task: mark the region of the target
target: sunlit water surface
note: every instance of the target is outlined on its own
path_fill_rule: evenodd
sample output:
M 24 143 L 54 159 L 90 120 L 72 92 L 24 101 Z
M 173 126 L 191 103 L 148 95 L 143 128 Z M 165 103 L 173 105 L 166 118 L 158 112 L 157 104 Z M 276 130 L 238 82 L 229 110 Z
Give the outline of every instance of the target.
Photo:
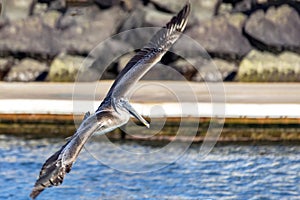
M 40 195 L 39 199 L 150 199 L 279 199 L 300 199 L 300 146 L 275 144 L 270 145 L 248 145 L 228 144 L 216 146 L 210 154 L 204 159 L 198 159 L 199 145 L 194 145 L 177 161 L 161 169 L 144 173 L 132 173 L 116 170 L 98 161 L 86 150 L 81 153 L 78 161 L 74 164 L 71 173 L 67 175 L 63 184 L 59 187 L 47 189 Z M 28 140 L 0 135 L 0 199 L 27 199 L 43 163 L 49 155 L 57 150 L 65 141 L 48 139 Z M 117 151 L 112 151 L 107 142 L 91 142 L 90 145 L 95 152 L 101 152 L 102 156 L 119 161 L 114 164 L 121 169 L 130 163 L 127 157 L 122 158 Z M 135 151 L 159 151 L 162 146 L 144 145 L 137 142 L 117 143 L 118 148 Z M 163 157 L 167 157 L 172 153 L 172 149 L 156 159 L 164 165 Z M 181 148 L 180 143 L 177 148 L 173 147 L 175 151 Z M 149 170 L 154 168 L 149 165 Z

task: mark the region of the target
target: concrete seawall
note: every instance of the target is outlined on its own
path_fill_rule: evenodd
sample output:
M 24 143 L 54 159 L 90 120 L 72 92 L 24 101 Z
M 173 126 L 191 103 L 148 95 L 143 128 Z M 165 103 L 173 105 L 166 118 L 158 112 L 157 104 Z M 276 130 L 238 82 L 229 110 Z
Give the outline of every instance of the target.
M 130 123 L 126 126 L 107 135 L 111 138 L 143 139 L 148 140 L 171 140 L 181 122 L 185 121 L 186 136 L 182 136 L 182 140 L 202 141 L 211 120 L 224 118 L 225 122 L 220 140 L 227 141 L 266 140 L 276 141 L 289 140 L 300 140 L 300 84 L 287 83 L 275 84 L 260 84 L 227 83 L 223 84 L 215 83 L 206 84 L 202 83 L 163 82 L 141 81 L 131 98 L 132 105 L 154 125 L 163 121 L 164 125 L 160 130 L 154 133 L 153 130 L 142 129 L 134 123 Z M 67 83 L 0 83 L 0 134 L 6 134 L 33 137 L 65 137 L 71 135 L 76 129 L 76 124 L 81 121 L 83 114 L 87 111 L 94 111 L 102 100 L 112 83 L 111 81 L 99 81 L 101 82 L 73 84 Z M 198 129 L 196 137 L 189 137 L 189 123 L 198 124 Z

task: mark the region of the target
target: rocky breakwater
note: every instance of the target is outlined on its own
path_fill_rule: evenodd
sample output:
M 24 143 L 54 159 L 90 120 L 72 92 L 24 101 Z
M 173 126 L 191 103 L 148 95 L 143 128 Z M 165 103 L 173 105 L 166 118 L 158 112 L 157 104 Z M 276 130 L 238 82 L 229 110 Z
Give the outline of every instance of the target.
M 118 37 L 114 35 L 121 32 L 140 27 L 159 27 L 163 25 L 185 4 L 185 0 L 176 1 L 170 0 L 159 1 L 154 0 L 33 0 L 6 0 L 2 6 L 3 12 L 0 21 L 0 81 L 74 81 L 78 71 L 84 72 L 79 81 L 93 81 L 101 79 L 112 79 L 116 77 L 126 62 L 135 51 L 142 46 L 139 42 L 148 40 L 156 30 L 142 31 L 136 31 L 131 34 Z M 174 53 L 167 53 L 162 60 L 162 64 L 152 70 L 144 79 L 167 80 L 216 81 L 221 79 L 225 81 L 299 81 L 300 73 L 299 67 L 300 49 L 300 2 L 296 0 L 281 1 L 267 0 L 191 0 L 192 12 L 186 32 L 187 36 L 194 40 L 181 40 L 170 50 Z M 176 70 L 173 74 L 167 72 L 165 64 Z M 197 51 L 193 48 L 196 44 L 202 47 Z M 180 57 L 175 53 L 180 52 Z

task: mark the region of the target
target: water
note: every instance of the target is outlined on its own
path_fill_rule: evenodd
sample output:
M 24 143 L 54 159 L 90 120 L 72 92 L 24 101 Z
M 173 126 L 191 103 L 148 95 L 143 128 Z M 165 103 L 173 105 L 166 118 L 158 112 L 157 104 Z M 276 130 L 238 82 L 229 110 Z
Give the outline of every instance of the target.
M 199 145 L 192 146 L 184 156 L 175 162 L 159 170 L 146 173 L 131 173 L 118 171 L 100 163 L 96 160 L 85 150 L 73 167 L 71 173 L 67 175 L 63 184 L 59 187 L 47 189 L 40 195 L 39 199 L 148 199 L 275 199 L 300 199 L 300 146 L 275 144 L 269 145 L 243 145 L 231 144 L 218 146 L 203 160 L 197 159 Z M 0 199 L 27 199 L 41 167 L 46 158 L 63 144 L 64 140 L 51 140 L 47 139 L 33 140 L 0 136 Z M 108 148 L 107 142 L 92 142 L 94 152 L 100 152 L 109 157 L 118 158 L 120 165 L 127 165 L 128 161 L 121 158 Z M 130 150 L 138 149 L 147 151 L 158 150 L 161 146 L 142 145 L 138 143 L 118 143 L 119 148 Z

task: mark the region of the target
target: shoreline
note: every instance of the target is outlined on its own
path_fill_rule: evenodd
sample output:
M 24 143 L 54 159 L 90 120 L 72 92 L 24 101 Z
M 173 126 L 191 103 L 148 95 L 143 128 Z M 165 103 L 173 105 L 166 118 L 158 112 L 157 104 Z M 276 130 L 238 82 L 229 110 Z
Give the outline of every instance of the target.
M 193 97 L 184 90 L 181 82 L 165 82 L 143 81 L 137 86 L 146 85 L 143 89 L 134 94 L 131 101 L 133 106 L 148 120 L 153 124 L 164 122 L 164 127 L 154 135 L 151 131 L 135 125 L 136 119 L 130 119 L 134 122 L 122 129 L 118 129 L 106 135 L 111 139 L 168 141 L 173 140 L 176 133 L 176 129 L 183 120 L 187 125 L 183 128 L 189 133 L 189 123 L 199 126 L 195 137 L 188 134 L 177 137 L 177 141 L 187 141 L 202 142 L 211 119 L 225 120 L 224 126 L 219 141 L 229 142 L 234 141 L 300 141 L 300 109 L 299 98 L 300 84 L 293 83 L 277 84 L 260 84 L 224 83 L 224 92 L 227 100 L 224 104 L 218 100 L 213 104 L 209 102 L 210 96 L 205 83 L 189 83 L 198 101 L 191 101 Z M 5 92 L 0 95 L 0 134 L 30 137 L 67 137 L 73 134 L 76 129 L 75 124 L 81 121 L 84 112 L 95 110 L 113 81 L 101 81 L 96 83 L 81 83 L 85 88 L 93 84 L 98 86 L 94 96 L 101 96 L 100 100 L 88 100 L 87 91 L 83 89 L 79 96 L 82 95 L 80 100 L 73 100 L 74 84 L 70 83 L 6 83 L 0 82 L 0 89 Z M 185 99 L 179 103 L 169 97 L 157 84 L 162 85 L 175 93 L 180 93 Z M 138 135 L 127 134 L 124 132 L 139 133 Z M 220 91 L 216 94 L 217 98 Z M 286 99 L 286 103 L 282 100 Z

